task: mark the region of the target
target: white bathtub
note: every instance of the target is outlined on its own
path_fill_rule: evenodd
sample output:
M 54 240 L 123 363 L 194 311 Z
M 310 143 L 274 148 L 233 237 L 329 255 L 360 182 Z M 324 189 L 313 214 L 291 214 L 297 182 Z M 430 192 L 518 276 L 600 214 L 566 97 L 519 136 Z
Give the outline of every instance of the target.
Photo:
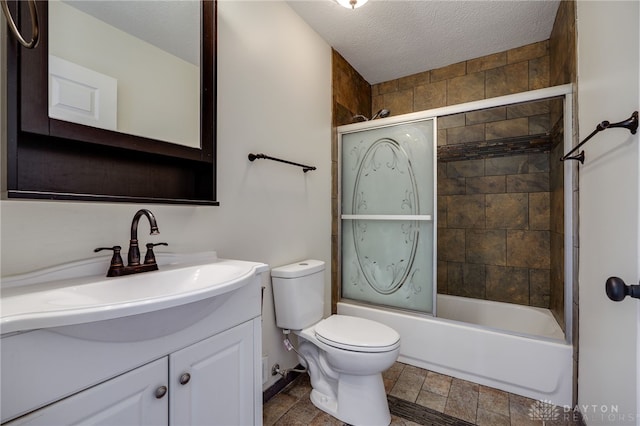
M 572 406 L 573 349 L 571 345 L 565 343 L 562 331 L 548 310 L 452 296 L 437 295 L 438 318 L 413 314 L 344 302 L 338 302 L 338 313 L 371 319 L 389 325 L 401 334 L 401 349 L 399 361 L 437 372 L 539 400 L 549 401 L 560 406 Z

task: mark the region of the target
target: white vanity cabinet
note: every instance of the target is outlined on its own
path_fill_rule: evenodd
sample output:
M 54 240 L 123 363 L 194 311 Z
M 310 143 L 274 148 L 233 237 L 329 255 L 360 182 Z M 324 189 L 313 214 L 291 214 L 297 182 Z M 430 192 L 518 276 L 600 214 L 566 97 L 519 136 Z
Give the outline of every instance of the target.
M 0 343 L 1 421 L 3 425 L 35 425 L 58 426 L 75 424 L 90 425 L 185 425 L 262 425 L 261 334 L 261 293 L 263 274 L 269 268 L 263 264 L 250 264 L 249 272 L 231 282 L 229 291 L 195 301 L 137 314 L 95 321 L 40 328 L 24 331 L 3 332 Z M 226 263 L 219 261 L 221 270 Z
M 252 339 L 253 329 L 251 323 L 247 323 L 169 355 L 169 367 L 170 375 L 169 384 L 170 392 L 169 425 L 254 425 L 254 398 L 255 392 L 253 360 L 255 356 Z
M 29 414 L 7 424 L 13 426 L 22 425 L 37 426 L 74 425 L 78 424 L 91 425 L 160 425 L 168 423 L 168 398 L 166 385 L 168 361 L 165 357 L 86 390 Z
M 6 424 L 10 426 L 24 425 L 41 426 L 81 424 L 86 425 L 146 425 L 150 426 L 167 425 L 249 425 L 255 423 L 254 344 L 253 340 L 254 322 L 247 322 L 228 330 L 83 391 Z

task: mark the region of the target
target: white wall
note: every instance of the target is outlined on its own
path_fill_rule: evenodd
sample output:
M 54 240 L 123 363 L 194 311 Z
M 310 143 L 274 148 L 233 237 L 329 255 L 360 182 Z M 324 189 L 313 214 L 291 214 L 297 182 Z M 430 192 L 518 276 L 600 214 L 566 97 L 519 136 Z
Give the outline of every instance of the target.
M 629 284 L 637 284 L 640 277 L 639 170 L 640 162 L 639 137 L 623 129 L 609 129 L 597 135 L 585 145 L 586 161 L 579 171 L 580 201 L 580 223 L 579 298 L 580 308 L 578 398 L 587 425 L 605 425 L 640 424 L 637 415 L 639 407 L 637 388 L 638 367 L 637 362 L 638 309 L 640 301 L 628 298 L 616 304 L 605 296 L 604 283 L 609 276 L 619 276 Z M 594 1 L 577 1 L 578 60 L 578 105 L 580 140 L 584 138 L 603 120 L 622 121 L 639 109 L 639 33 L 640 11 L 638 2 Z M 615 406 L 619 412 L 611 412 Z
M 141 220 L 139 231 L 140 241 L 167 241 L 171 251 L 217 250 L 221 257 L 260 261 L 277 266 L 305 258 L 316 258 L 326 262 L 326 308 L 328 313 L 330 296 L 331 174 L 331 48 L 282 1 L 248 2 L 220 1 L 218 12 L 218 181 L 219 207 L 24 201 L 6 200 L 0 201 L 1 221 L 0 235 L 2 276 L 6 276 L 92 256 L 94 247 L 118 244 L 126 247 L 132 216 L 138 208 L 147 207 L 156 215 L 161 234 L 157 237 L 147 237 L 148 225 Z M 280 332 L 275 326 L 270 280 L 264 279 L 266 287 L 263 323 L 263 352 L 268 355 L 270 365 L 277 362 L 284 368 L 297 364 L 296 358 L 283 349 Z M 246 157 L 249 152 L 259 152 L 317 166 L 318 170 L 306 173 L 299 168 L 265 160 L 250 163 Z M 272 377 L 265 387 L 273 384 L 278 377 Z M 2 138 L 7 139 L 3 128 Z

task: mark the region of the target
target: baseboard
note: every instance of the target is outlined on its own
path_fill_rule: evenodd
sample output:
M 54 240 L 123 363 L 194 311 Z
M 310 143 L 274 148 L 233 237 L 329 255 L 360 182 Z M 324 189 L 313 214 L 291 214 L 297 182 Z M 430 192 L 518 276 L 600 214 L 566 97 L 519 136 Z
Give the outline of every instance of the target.
M 263 392 L 263 404 L 267 402 L 298 377 L 301 373 L 293 371 L 290 371 L 286 376 L 277 381 Z M 303 369 L 304 367 L 299 363 L 294 369 Z

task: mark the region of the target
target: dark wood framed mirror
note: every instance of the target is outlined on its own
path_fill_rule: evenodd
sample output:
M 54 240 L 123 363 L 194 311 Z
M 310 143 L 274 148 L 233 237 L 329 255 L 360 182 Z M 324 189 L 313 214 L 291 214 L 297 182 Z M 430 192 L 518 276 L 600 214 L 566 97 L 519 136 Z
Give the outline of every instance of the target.
M 200 109 L 200 147 L 196 148 L 50 118 L 48 113 L 49 53 L 48 27 L 49 5 L 47 1 L 37 1 L 41 37 L 38 46 L 32 50 L 22 48 L 12 36 L 7 37 L 7 191 L 9 198 L 43 199 L 216 205 L 216 147 L 215 140 L 216 74 L 216 1 L 203 0 L 201 4 Z M 9 8 L 25 34 L 31 31 L 27 1 L 9 0 Z

